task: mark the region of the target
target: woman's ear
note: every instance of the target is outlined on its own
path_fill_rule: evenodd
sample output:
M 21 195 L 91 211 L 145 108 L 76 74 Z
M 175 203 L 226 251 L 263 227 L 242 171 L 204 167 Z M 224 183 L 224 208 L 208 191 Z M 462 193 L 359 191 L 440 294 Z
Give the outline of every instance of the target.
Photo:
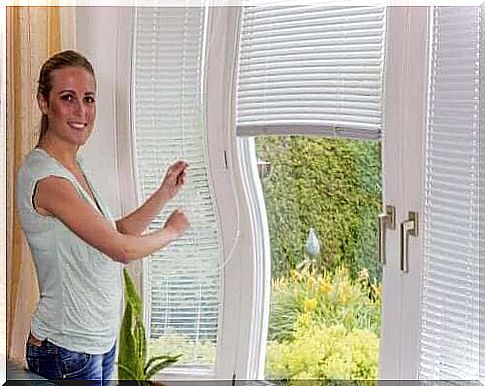
M 47 115 L 48 113 L 48 102 L 44 97 L 43 95 L 39 94 L 38 93 L 37 98 L 39 108 L 43 114 Z

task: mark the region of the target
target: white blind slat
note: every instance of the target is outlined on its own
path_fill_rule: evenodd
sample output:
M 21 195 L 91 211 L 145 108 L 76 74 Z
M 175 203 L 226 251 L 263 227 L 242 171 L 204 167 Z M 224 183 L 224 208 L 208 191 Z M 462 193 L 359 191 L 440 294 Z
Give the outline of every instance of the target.
M 236 116 L 237 134 L 241 136 L 275 134 L 313 134 L 317 131 L 320 135 L 343 136 L 353 138 L 380 139 L 382 127 L 383 62 L 385 22 L 385 9 L 376 7 L 293 6 L 289 7 L 245 7 L 243 17 L 240 45 L 238 75 Z
M 478 181 L 478 85 L 479 13 L 477 7 L 435 7 L 433 13 L 426 161 L 425 221 L 424 240 L 425 245 L 422 294 L 422 318 L 420 340 L 420 379 L 478 379 L 479 371 L 478 339 L 479 317 L 479 286 Z

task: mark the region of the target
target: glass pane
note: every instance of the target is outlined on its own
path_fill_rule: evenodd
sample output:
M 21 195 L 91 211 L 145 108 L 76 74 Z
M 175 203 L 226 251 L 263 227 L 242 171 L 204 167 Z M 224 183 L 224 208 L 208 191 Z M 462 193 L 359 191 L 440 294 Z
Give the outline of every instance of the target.
M 264 193 L 270 233 L 272 273 L 271 305 L 265 375 L 267 379 L 376 379 L 378 375 L 378 354 L 379 350 L 382 270 L 378 261 L 378 218 L 382 200 L 380 143 L 376 142 L 303 136 L 268 136 L 256 138 L 258 165 Z
M 146 313 L 148 357 L 167 354 L 172 355 L 182 354 L 180 359 L 172 368 L 197 368 L 208 372 L 214 369 L 219 324 L 218 320 L 222 305 L 222 247 L 215 209 L 215 199 L 212 194 L 207 172 L 202 94 L 205 7 L 173 7 L 165 8 L 139 7 L 137 11 L 135 49 L 135 82 L 134 117 L 137 173 L 141 200 L 145 201 L 160 185 L 167 167 L 179 158 L 190 162 L 189 182 L 174 199 L 169 202 L 149 227 L 150 232 L 162 228 L 168 216 L 177 208 L 182 208 L 186 213 L 191 226 L 181 238 L 158 251 L 144 261 L 143 281 L 144 302 Z

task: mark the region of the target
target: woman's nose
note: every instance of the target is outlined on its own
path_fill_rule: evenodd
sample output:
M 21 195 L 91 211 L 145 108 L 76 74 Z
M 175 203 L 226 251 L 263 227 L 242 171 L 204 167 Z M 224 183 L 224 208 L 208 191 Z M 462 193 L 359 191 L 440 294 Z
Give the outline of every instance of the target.
M 76 101 L 75 103 L 74 110 L 75 114 L 80 117 L 84 117 L 86 110 L 86 106 L 81 102 L 83 101 Z

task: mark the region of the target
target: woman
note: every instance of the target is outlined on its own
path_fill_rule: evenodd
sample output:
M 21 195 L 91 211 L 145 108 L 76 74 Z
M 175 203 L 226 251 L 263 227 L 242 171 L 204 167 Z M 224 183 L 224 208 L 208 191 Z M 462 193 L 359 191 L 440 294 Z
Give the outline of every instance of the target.
M 180 237 L 190 225 L 183 211 L 176 210 L 168 217 L 163 228 L 147 234 L 141 234 L 169 200 L 173 198 L 185 183 L 188 164 L 180 160 L 170 166 L 160 187 L 140 208 L 123 218 L 115 221 L 86 176 L 78 152 L 91 133 L 96 115 L 96 82 L 93 68 L 89 61 L 77 52 L 64 50 L 44 62 L 40 72 L 37 97 L 42 116 L 40 138 L 37 146 L 26 157 L 17 177 L 16 199 L 23 229 L 29 244 L 37 271 L 40 299 L 32 321 L 30 334 L 26 347 L 26 358 L 30 370 L 48 379 L 87 379 L 104 381 L 115 378 L 114 361 L 122 304 L 122 265 L 145 257 Z

